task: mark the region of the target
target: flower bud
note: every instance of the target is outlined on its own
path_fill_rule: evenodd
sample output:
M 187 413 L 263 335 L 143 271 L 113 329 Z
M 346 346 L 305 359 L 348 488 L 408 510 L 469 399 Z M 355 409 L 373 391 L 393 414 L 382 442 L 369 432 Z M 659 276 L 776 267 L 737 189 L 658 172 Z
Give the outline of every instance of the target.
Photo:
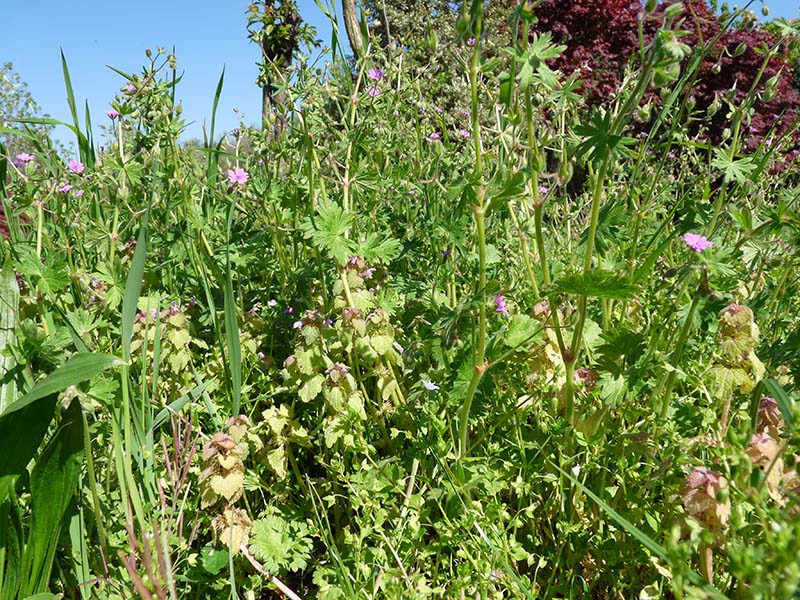
M 779 407 L 775 399 L 764 395 L 761 399 L 758 411 L 757 424 L 757 430 L 758 434 L 765 433 L 775 438 L 779 438 L 785 426 L 785 423 Z
M 683 4 L 679 2 L 675 2 L 677 3 L 672 4 L 665 9 L 664 13 L 665 17 L 670 19 L 679 16 L 683 12 L 684 8 Z
M 694 518 L 703 527 L 720 536 L 727 526 L 730 516 L 730 501 L 726 494 L 729 487 L 727 479 L 721 475 L 704 467 L 697 467 L 688 475 L 682 495 L 682 502 L 690 517 Z

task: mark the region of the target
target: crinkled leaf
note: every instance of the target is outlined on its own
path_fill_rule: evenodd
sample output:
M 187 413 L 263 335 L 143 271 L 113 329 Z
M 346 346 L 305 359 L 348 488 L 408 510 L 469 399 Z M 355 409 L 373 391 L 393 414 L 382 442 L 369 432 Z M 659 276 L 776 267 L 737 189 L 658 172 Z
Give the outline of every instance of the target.
M 589 271 L 576 273 L 565 277 L 554 283 L 550 294 L 566 293 L 581 296 L 611 299 L 629 299 L 637 293 L 637 286 L 629 282 L 626 278 L 607 271 L 594 269 Z

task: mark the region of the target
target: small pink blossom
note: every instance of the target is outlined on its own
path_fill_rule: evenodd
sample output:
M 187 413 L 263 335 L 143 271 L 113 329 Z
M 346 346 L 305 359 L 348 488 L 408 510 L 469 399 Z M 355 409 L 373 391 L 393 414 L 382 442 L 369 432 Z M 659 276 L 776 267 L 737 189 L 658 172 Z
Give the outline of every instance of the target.
M 73 160 L 68 163 L 68 168 L 72 173 L 80 174 L 84 172 L 85 166 L 83 163 L 77 160 Z
M 84 193 L 84 190 L 78 189 L 74 191 L 73 195 L 77 198 L 81 197 Z
M 696 252 L 701 252 L 713 246 L 714 244 L 704 236 L 692 233 L 688 233 L 683 236 L 684 243 L 689 247 Z
M 546 196 L 549 191 L 549 188 L 545 186 L 540 186 L 539 188 L 539 192 L 541 196 Z
M 475 38 L 474 37 L 470 37 L 467 41 L 467 45 L 470 46 L 474 46 L 476 42 Z
M 245 170 L 240 167 L 236 167 L 235 170 L 229 169 L 228 172 L 228 178 L 230 182 L 236 184 L 243 185 L 247 182 L 249 178 L 249 174 Z
M 428 137 L 429 141 L 435 142 L 440 140 L 441 136 L 436 132 L 432 132 Z
M 464 129 L 460 129 L 459 132 L 458 131 L 460 137 L 465 138 L 469 138 L 471 137 L 471 133 L 468 130 Z
M 136 88 L 132 83 L 128 83 L 125 88 L 128 93 L 134 92 L 136 89 Z
M 23 152 L 24 153 L 17 154 L 15 158 L 22 163 L 25 164 L 34 160 L 35 157 L 29 153 Z
M 110 110 L 106 110 L 105 113 L 107 117 L 113 120 L 119 117 L 119 113 L 115 110 L 111 109 Z
M 60 193 L 67 193 L 73 189 L 73 187 L 71 184 L 67 184 L 57 189 L 59 190 L 56 190 Z
M 381 69 L 377 68 L 371 68 L 368 72 L 368 78 L 374 81 L 380 81 L 383 77 L 383 73 Z
M 381 91 L 378 87 L 373 85 L 374 86 L 369 86 L 366 91 L 369 96 L 373 98 L 377 98 L 381 95 Z
M 498 294 L 495 299 L 496 305 L 496 312 L 501 313 L 507 316 L 509 315 L 504 296 Z

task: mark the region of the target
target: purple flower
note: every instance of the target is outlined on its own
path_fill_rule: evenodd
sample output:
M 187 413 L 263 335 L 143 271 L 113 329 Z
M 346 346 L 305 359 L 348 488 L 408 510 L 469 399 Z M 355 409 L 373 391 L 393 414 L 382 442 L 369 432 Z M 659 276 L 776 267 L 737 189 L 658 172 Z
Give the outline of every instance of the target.
M 381 95 L 381 91 L 378 87 L 373 85 L 374 86 L 369 86 L 366 91 L 369 96 L 373 98 L 377 98 Z
M 228 172 L 228 178 L 230 182 L 236 184 L 243 185 L 247 182 L 249 178 L 249 174 L 245 170 L 237 166 L 235 170 L 229 169 Z
M 57 190 L 58 192 L 63 193 L 67 193 L 73 189 L 73 186 L 70 184 L 66 184 Z
M 684 243 L 696 252 L 700 252 L 713 246 L 714 244 L 704 236 L 692 233 L 688 233 L 683 236 Z
M 105 113 L 107 117 L 113 120 L 119 117 L 119 113 L 115 110 L 111 109 L 112 110 L 106 110 Z
M 546 196 L 549 191 L 549 188 L 545 186 L 540 186 L 539 188 L 539 192 L 541 196 Z
M 438 141 L 442 138 L 441 137 L 437 132 L 433 132 L 428 136 L 428 140 L 434 142 Z
M 476 42 L 475 38 L 474 37 L 470 37 L 467 41 L 467 45 L 470 46 L 474 46 Z
M 434 383 L 424 379 L 420 379 L 424 387 L 429 391 L 437 391 L 440 389 L 439 386 Z
M 383 78 L 383 73 L 381 69 L 377 68 L 371 68 L 368 72 L 368 78 L 374 81 L 379 81 Z
M 505 298 L 501 295 L 497 295 L 495 299 L 496 305 L 496 312 L 504 314 L 505 316 L 509 315 L 505 302 Z
M 73 194 L 76 198 L 80 197 L 84 194 L 84 190 L 78 189 L 76 190 L 75 190 Z
M 443 109 L 442 108 L 438 106 L 434 106 L 434 110 L 437 114 L 441 114 L 443 113 Z
M 673 159 L 677 156 L 676 155 L 673 151 L 669 151 L 668 153 L 668 157 L 672 159 Z
M 35 157 L 29 153 L 23 152 L 24 153 L 17 154 L 15 157 L 18 161 L 24 165 L 25 164 L 34 160 Z
M 468 130 L 464 129 L 460 129 L 459 132 L 458 131 L 460 137 L 465 138 L 469 138 L 471 137 L 471 133 Z
M 130 93 L 135 91 L 136 89 L 136 88 L 132 83 L 128 83 L 125 89 L 126 89 L 126 91 Z
M 73 160 L 68 163 L 68 168 L 72 173 L 80 174 L 84 172 L 85 166 L 84 164 L 77 160 Z

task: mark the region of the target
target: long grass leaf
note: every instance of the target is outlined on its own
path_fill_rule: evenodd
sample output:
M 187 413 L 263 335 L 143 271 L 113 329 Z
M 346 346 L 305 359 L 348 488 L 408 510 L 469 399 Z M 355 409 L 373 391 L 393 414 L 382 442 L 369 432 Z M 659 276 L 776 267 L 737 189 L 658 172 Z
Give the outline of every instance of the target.
M 14 378 L 16 362 L 11 354 L 5 351 L 15 342 L 18 320 L 19 288 L 9 254 L 0 272 L 0 378 L 0 415 L 10 405 L 16 401 L 16 383 Z
M 223 86 L 225 73 L 225 69 L 223 67 L 216 89 L 212 106 L 211 121 L 209 137 L 206 144 L 211 147 L 214 143 L 216 116 Z M 216 184 L 218 169 L 219 153 L 212 151 L 208 153 L 207 168 L 207 180 L 209 188 L 213 189 Z
M 122 335 L 122 355 L 125 361 L 129 361 L 133 327 L 136 315 L 138 301 L 143 281 L 147 247 L 147 233 L 150 211 L 149 205 L 143 216 L 131 265 L 126 281 L 122 305 L 121 329 Z
M 667 562 L 670 560 L 667 550 L 620 514 L 571 474 L 563 470 L 557 465 L 552 465 L 559 471 L 594 502 L 619 525 L 652 553 L 659 558 Z M 706 583 L 698 573 L 690 570 L 689 577 L 693 584 L 700 586 L 713 598 L 726 599 L 725 595 L 712 586 Z
M 233 218 L 236 208 L 235 198 L 231 204 L 228 216 L 227 225 L 226 262 L 224 300 L 225 327 L 231 383 L 232 403 L 232 415 L 236 417 L 239 413 L 241 398 L 241 355 L 240 338 L 236 306 L 234 294 L 230 257 L 230 237 Z

